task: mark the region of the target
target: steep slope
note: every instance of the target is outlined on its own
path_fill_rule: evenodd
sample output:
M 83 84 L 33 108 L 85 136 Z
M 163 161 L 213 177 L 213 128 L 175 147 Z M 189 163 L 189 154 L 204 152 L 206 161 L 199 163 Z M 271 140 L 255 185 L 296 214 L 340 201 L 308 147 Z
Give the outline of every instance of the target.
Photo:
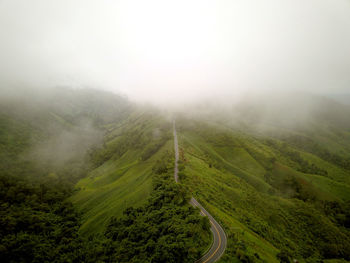
M 302 262 L 314 262 L 320 259 L 337 258 L 349 258 L 350 239 L 348 237 L 350 216 L 347 211 L 350 199 L 349 171 L 341 166 L 323 159 L 314 153 L 305 151 L 286 141 L 281 142 L 279 136 L 273 136 L 269 133 L 265 134 L 257 134 L 253 129 L 247 132 L 223 124 L 183 118 L 178 121 L 178 131 L 182 171 L 179 177 L 200 202 L 222 223 L 228 233 L 228 250 L 220 262 L 232 262 L 234 257 L 251 262 L 278 262 L 283 257 L 295 258 Z
M 131 206 L 136 207 L 144 203 L 149 195 L 152 188 L 152 180 L 153 168 L 157 160 L 163 155 L 165 151 L 172 151 L 172 146 L 171 125 L 161 117 L 155 114 L 135 113 L 126 120 L 124 122 L 109 126 L 105 139 L 103 148 L 96 151 L 93 157 L 96 167 L 89 173 L 87 177 L 81 180 L 77 185 L 78 190 L 71 199 L 79 208 L 83 214 L 83 224 L 81 228 L 82 232 L 88 234 L 102 232 L 112 216 L 121 216 L 124 209 Z

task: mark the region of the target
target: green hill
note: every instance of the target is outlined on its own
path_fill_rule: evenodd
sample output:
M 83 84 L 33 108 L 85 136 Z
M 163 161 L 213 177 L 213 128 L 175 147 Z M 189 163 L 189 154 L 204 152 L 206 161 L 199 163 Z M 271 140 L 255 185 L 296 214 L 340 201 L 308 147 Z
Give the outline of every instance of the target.
M 349 173 L 346 156 L 350 156 L 347 144 L 342 145 L 343 156 L 337 146 L 338 140 L 346 141 L 350 137 L 341 137 L 347 132 L 343 127 L 333 126 L 333 136 L 324 137 L 324 131 L 316 128 L 296 131 L 290 128 L 288 134 L 283 127 L 274 127 L 274 133 L 258 131 L 254 128 L 241 128 L 221 121 L 218 114 L 218 121 L 196 120 L 192 118 L 178 117 L 177 125 L 181 151 L 183 171 L 181 175 L 183 183 L 223 225 L 229 236 L 229 245 L 226 253 L 220 262 L 230 262 L 235 256 L 246 262 L 279 262 L 284 254 L 301 262 L 317 262 L 322 259 L 339 258 L 349 258 L 350 240 L 349 222 L 350 194 Z M 308 138 L 309 145 L 305 143 L 299 145 L 297 140 L 291 140 L 290 133 Z M 325 148 L 320 141 L 321 136 L 330 141 Z
M 130 206 L 136 207 L 146 201 L 152 189 L 152 180 L 153 168 L 156 163 L 166 151 L 172 151 L 173 145 L 170 122 L 165 122 L 161 117 L 141 113 L 133 115 L 122 123 L 109 126 L 105 139 L 103 148 L 98 150 L 93 158 L 96 164 L 96 168 L 89 172 L 88 176 L 80 181 L 77 185 L 78 190 L 71 198 L 72 202 L 76 204 L 83 213 L 83 223 L 81 230 L 83 233 L 90 234 L 104 231 L 108 222 L 112 216 L 121 216 L 124 209 Z

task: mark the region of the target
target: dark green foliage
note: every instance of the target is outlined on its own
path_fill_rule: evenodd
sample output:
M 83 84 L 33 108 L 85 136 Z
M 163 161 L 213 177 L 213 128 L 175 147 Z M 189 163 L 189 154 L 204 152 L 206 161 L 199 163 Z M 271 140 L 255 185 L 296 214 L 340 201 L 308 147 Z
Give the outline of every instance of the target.
M 80 237 L 78 231 L 80 224 L 79 216 L 71 203 L 65 199 L 72 193 L 72 187 L 68 184 L 56 179 L 51 179 L 36 181 L 31 181 L 20 178 L 8 177 L 0 176 L 0 262 L 20 262 L 97 262 L 104 259 L 104 239 L 99 238 L 95 238 L 88 240 Z
M 172 170 L 168 171 L 164 166 L 167 160 L 162 159 L 162 162 L 158 162 L 154 170 L 157 174 L 154 178 L 154 188 L 150 197 L 145 205 L 137 209 L 131 208 L 125 209 L 123 218 L 117 219 L 112 219 L 106 231 L 106 236 L 108 240 L 107 253 L 109 260 L 114 259 L 119 262 L 193 262 L 200 257 L 202 251 L 208 243 L 210 226 L 209 221 L 206 217 L 201 217 L 198 211 L 188 204 L 190 197 L 182 186 L 174 183 L 172 176 Z
M 38 262 L 49 261 L 53 262 L 68 253 L 71 248 L 77 246 L 77 231 L 79 227 L 79 221 L 76 212 L 71 203 L 64 200 L 71 194 L 71 188 L 67 184 L 54 180 L 48 180 L 40 183 L 31 182 L 19 178 L 7 177 L 1 176 L 0 181 L 0 238 L 1 262 Z
M 229 230 L 228 231 L 228 244 L 222 259 L 225 262 L 231 262 L 236 259 L 238 260 L 233 262 L 250 263 L 261 262 L 259 254 L 255 252 L 249 251 L 246 244 L 244 240 L 240 238 L 238 233 L 235 233 Z
M 288 263 L 292 262 L 290 260 L 291 256 L 289 252 L 287 250 L 283 249 L 277 254 L 277 257 L 280 261 L 282 263 Z
M 335 222 L 340 226 L 342 226 L 348 229 L 350 229 L 350 201 L 343 203 L 344 202 L 332 201 L 325 201 L 321 203 L 325 214 L 328 216 Z
M 159 175 L 165 173 L 169 172 L 168 171 L 167 163 L 160 160 L 157 160 L 157 161 L 153 168 L 152 169 L 155 174 Z

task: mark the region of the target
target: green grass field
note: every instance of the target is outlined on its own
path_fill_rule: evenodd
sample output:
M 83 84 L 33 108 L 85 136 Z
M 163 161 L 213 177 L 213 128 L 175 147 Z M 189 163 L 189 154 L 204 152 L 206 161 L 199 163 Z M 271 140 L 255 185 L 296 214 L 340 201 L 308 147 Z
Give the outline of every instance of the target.
M 102 151 L 107 149 L 107 158 L 97 167 L 90 172 L 87 177 L 78 182 L 76 186 L 77 191 L 71 198 L 72 202 L 77 205 L 78 209 L 82 212 L 82 217 L 83 223 L 80 230 L 83 234 L 89 235 L 103 232 L 107 224 L 112 216 L 116 217 L 121 216 L 126 207 L 132 206 L 135 207 L 142 205 L 147 199 L 152 189 L 152 169 L 158 159 L 162 156 L 164 152 L 173 150 L 173 142 L 170 134 L 171 130 L 163 120 L 158 117 L 152 118 L 153 117 L 135 114 L 123 123 L 115 126 L 108 127 L 109 131 L 106 137 L 105 147 Z M 125 148 L 123 143 L 127 140 L 131 141 Z M 158 146 L 152 151 L 154 144 Z M 120 153 L 121 147 L 126 149 Z M 163 124 L 167 129 L 161 129 Z M 159 145 L 153 143 L 161 141 Z

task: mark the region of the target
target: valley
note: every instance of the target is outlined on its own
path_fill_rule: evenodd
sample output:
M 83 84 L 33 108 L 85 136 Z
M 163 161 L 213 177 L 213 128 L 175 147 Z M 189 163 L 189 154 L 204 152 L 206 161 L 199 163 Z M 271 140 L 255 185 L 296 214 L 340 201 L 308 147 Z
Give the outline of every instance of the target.
M 33 261 L 45 258 L 61 261 L 70 258 L 77 262 L 286 262 L 294 260 L 301 262 L 348 262 L 350 249 L 349 228 L 350 183 L 348 166 L 350 147 L 348 143 L 349 126 L 344 117 L 331 118 L 319 117 L 321 121 L 302 126 L 290 125 L 271 119 L 254 126 L 249 119 L 239 119 L 227 110 L 223 113 L 212 110 L 194 116 L 182 113 L 163 114 L 159 109 L 139 107 L 118 97 L 110 99 L 103 93 L 88 91 L 74 92 L 76 99 L 72 100 L 72 91 L 59 92 L 60 104 L 71 105 L 63 108 L 45 99 L 34 108 L 17 104 L 4 104 L 1 117 L 2 201 L 3 229 L 13 229 L 1 232 L 3 261 L 19 262 L 22 254 Z M 111 113 L 106 115 L 100 109 L 107 99 L 114 109 L 104 105 Z M 41 244 L 46 244 L 45 254 L 41 249 Z M 25 109 L 27 118 L 20 118 Z M 176 127 L 171 120 L 176 118 Z

